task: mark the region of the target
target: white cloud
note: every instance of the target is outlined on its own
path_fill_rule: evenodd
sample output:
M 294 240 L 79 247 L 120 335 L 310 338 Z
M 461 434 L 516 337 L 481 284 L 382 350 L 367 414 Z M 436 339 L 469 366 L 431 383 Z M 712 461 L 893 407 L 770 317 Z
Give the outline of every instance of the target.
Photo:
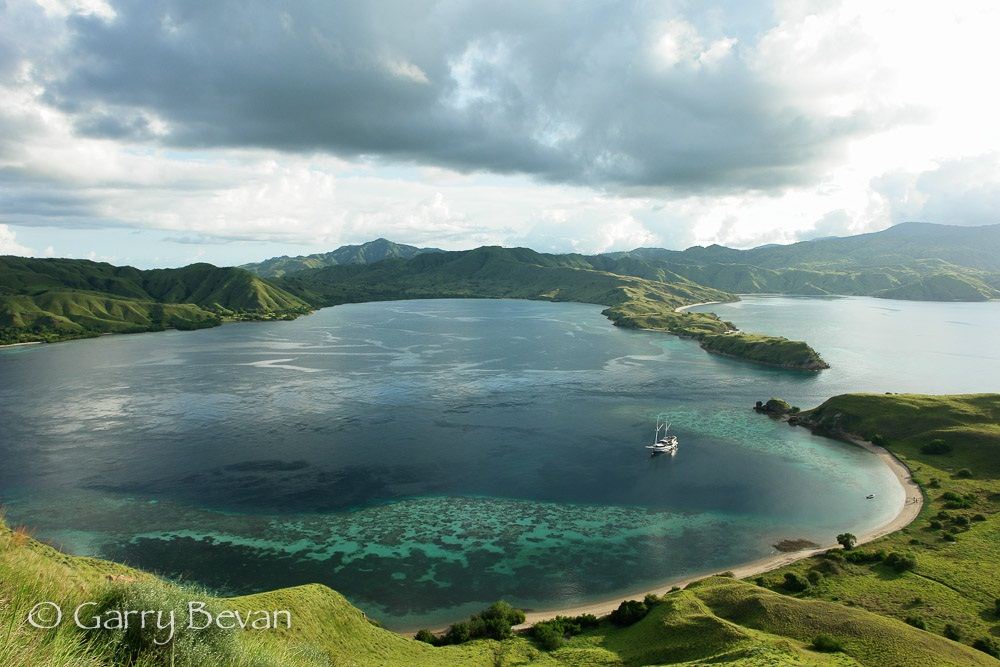
M 0 255 L 9 255 L 30 256 L 34 254 L 33 250 L 18 243 L 16 239 L 16 233 L 8 226 L 0 223 Z

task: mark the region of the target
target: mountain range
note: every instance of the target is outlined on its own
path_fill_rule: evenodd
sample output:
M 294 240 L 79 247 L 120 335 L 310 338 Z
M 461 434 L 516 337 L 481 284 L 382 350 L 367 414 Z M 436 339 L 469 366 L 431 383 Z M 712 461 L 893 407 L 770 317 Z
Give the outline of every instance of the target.
M 731 351 L 735 339 L 709 339 L 733 328 L 710 314 L 677 314 L 674 308 L 696 302 L 734 300 L 734 294 L 775 293 L 807 295 L 843 294 L 919 300 L 978 301 L 1000 298 L 1000 225 L 969 227 L 906 223 L 876 233 L 738 250 L 715 245 L 680 251 L 652 248 L 593 255 L 540 253 L 530 249 L 487 246 L 465 251 L 448 251 L 399 244 L 383 239 L 308 256 L 277 257 L 236 268 L 198 264 L 176 269 L 141 270 L 85 260 L 0 257 L 0 343 L 53 340 L 106 333 L 214 326 L 226 320 L 292 318 L 315 308 L 349 302 L 413 298 L 521 298 L 594 303 L 607 306 L 606 315 L 620 325 L 659 329 L 698 338 L 704 346 Z

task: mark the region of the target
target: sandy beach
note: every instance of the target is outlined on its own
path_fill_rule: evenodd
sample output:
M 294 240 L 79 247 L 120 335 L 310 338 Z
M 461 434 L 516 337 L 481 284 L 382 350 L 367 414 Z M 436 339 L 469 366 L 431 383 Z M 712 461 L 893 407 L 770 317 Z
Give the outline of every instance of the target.
M 24 346 L 34 345 L 38 345 L 42 344 L 42 341 L 32 341 L 30 342 L 26 342 L 0 345 L 0 349 L 5 348 L 17 347 Z
M 911 474 L 905 464 L 884 448 L 858 438 L 849 438 L 850 442 L 866 449 L 878 456 L 891 470 L 905 493 L 905 499 L 898 514 L 890 521 L 858 536 L 858 545 L 872 541 L 906 527 L 919 515 L 923 502 L 923 496 L 918 485 L 913 482 Z M 676 587 L 682 587 L 719 571 L 713 570 L 665 582 L 651 589 L 638 590 L 601 601 L 568 608 L 530 611 L 526 614 L 526 622 L 517 629 L 526 628 L 532 624 L 559 616 L 572 616 L 584 614 L 605 615 L 611 613 L 624 599 L 640 599 L 647 593 L 661 595 Z M 834 541 L 820 547 L 793 552 L 781 553 L 731 568 L 731 572 L 739 579 L 756 576 L 838 546 Z
M 684 312 L 689 309 L 700 306 L 716 304 L 723 302 L 717 301 L 711 301 L 707 302 L 702 302 L 691 304 L 686 305 L 675 308 L 675 312 Z

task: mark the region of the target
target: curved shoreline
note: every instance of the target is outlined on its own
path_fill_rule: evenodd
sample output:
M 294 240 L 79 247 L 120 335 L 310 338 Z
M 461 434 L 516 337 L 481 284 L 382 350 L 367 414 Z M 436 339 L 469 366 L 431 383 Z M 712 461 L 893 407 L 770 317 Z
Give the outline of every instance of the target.
M 887 465 L 904 491 L 904 502 L 896 516 L 889 521 L 858 536 L 858 545 L 868 543 L 904 528 L 918 518 L 924 502 L 922 490 L 913 480 L 909 467 L 888 450 L 855 436 L 846 436 L 844 441 L 864 448 L 876 455 Z M 638 590 L 596 602 L 555 609 L 528 611 L 524 623 L 514 629 L 526 629 L 536 623 L 560 616 L 575 616 L 583 614 L 606 615 L 618 607 L 623 600 L 640 598 L 649 593 L 663 595 L 675 587 L 683 587 L 720 571 L 716 569 L 663 582 L 651 589 Z M 737 566 L 729 570 L 738 580 L 763 574 L 839 546 L 834 542 L 822 546 L 789 553 L 780 553 Z

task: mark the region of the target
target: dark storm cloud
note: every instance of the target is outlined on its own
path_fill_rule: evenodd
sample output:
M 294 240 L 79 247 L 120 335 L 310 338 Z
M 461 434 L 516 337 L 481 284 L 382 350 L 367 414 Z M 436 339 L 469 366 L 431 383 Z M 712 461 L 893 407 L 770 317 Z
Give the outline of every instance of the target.
M 148 113 L 167 123 L 157 141 L 180 147 L 266 147 L 299 152 L 323 151 L 346 156 L 366 155 L 469 170 L 531 174 L 548 180 L 604 186 L 673 187 L 685 190 L 776 187 L 807 181 L 844 139 L 868 127 L 865 117 L 825 118 L 803 113 L 758 75 L 737 52 L 764 28 L 745 17 L 770 15 L 768 10 L 714 10 L 684 14 L 667 5 L 620 3 L 347 3 L 193 2 L 160 0 L 117 4 L 112 22 L 93 17 L 73 17 L 62 71 L 49 80 L 47 99 L 75 115 L 79 133 L 147 141 L 151 136 Z M 676 18 L 694 23 L 706 49 L 712 40 L 736 36 L 736 52 L 710 67 L 689 58 L 673 67 L 656 67 L 650 52 L 658 25 Z

